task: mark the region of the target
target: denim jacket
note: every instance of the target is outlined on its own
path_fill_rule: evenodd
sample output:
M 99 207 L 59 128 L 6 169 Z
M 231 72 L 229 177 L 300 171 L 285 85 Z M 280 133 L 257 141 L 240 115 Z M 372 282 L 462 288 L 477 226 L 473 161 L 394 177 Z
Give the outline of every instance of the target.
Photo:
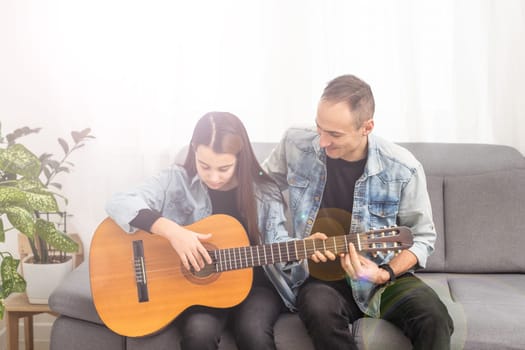
M 130 234 L 137 230 L 129 224 L 141 209 L 151 209 L 159 211 L 161 215 L 174 221 L 179 225 L 186 226 L 212 215 L 212 204 L 206 187 L 199 177 L 188 178 L 185 168 L 175 165 L 146 181 L 134 190 L 114 194 L 106 206 L 107 214 L 122 228 Z M 285 219 L 283 203 L 276 199 L 275 192 L 280 190 L 275 186 L 260 186 L 255 188 L 257 204 L 259 229 L 264 238 L 263 244 L 276 243 L 291 240 L 285 227 Z M 263 266 L 264 271 L 282 298 L 286 306 L 291 310 L 295 310 L 295 300 L 297 289 L 305 280 L 308 274 L 305 261 L 300 262 L 282 263 Z
M 413 246 L 409 249 L 417 258 L 419 268 L 424 268 L 428 257 L 433 252 L 436 235 L 423 167 L 407 149 L 370 134 L 368 140 L 368 157 L 364 172 L 355 184 L 354 201 L 350 229 L 350 233 L 359 233 L 375 228 L 395 226 L 408 226 L 411 230 L 414 241 Z M 319 145 L 319 136 L 314 129 L 291 128 L 263 164 L 264 168 L 278 183 L 282 191 L 287 189 L 289 194 L 289 205 L 292 216 L 292 236 L 303 238 L 310 234 L 319 209 L 326 182 L 326 153 Z M 347 281 L 351 284 L 354 299 L 365 314 L 374 317 L 379 317 L 380 295 L 385 288 L 368 281 L 354 280 L 347 277 Z M 385 254 L 379 252 L 376 256 L 366 256 L 378 264 L 386 263 L 393 258 L 393 253 Z

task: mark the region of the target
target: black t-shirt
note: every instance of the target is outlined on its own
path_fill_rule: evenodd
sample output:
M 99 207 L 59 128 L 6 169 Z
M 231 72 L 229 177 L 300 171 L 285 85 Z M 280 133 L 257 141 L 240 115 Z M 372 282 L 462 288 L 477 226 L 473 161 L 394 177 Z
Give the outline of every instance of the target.
M 224 214 L 229 215 L 235 218 L 241 222 L 246 230 L 246 225 L 236 205 L 237 188 L 235 188 L 227 191 L 223 191 L 208 189 L 208 193 L 210 197 L 212 205 L 212 214 Z
M 320 208 L 312 228 L 312 232 L 322 232 L 330 236 L 347 235 L 350 229 L 351 219 L 351 213 L 353 208 L 355 184 L 362 174 L 363 174 L 366 162 L 366 158 L 358 161 L 351 162 L 340 159 L 335 159 L 327 158 L 327 178 Z M 327 274 L 326 277 L 344 276 L 344 272 L 340 266 L 339 261 L 325 262 L 323 267 L 317 268 L 313 266 L 314 270 L 322 270 L 324 271 L 312 271 L 311 279 L 315 275 L 320 275 Z M 330 283 L 340 286 L 346 290 L 348 286 L 345 280 L 341 279 Z
M 356 161 L 347 161 L 340 159 L 335 159 L 327 158 L 327 179 L 320 208 L 335 208 L 342 209 L 351 213 L 353 208 L 353 201 L 354 197 L 355 183 L 359 178 L 363 174 L 367 158 Z

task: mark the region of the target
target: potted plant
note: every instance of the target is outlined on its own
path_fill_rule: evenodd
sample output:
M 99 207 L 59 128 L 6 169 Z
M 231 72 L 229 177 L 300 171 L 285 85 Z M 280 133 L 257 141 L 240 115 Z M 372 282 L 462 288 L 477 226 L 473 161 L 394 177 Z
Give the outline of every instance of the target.
M 54 180 L 57 175 L 64 172 L 69 172 L 73 164 L 69 160 L 69 156 L 76 150 L 84 146 L 86 141 L 94 137 L 90 135 L 91 129 L 70 132 L 73 140 L 72 146 L 62 138 L 57 139 L 64 153 L 60 159 L 56 160 L 52 154 L 44 153 L 38 157 L 26 147 L 17 141 L 20 137 L 39 132 L 40 128 L 22 127 L 3 137 L 0 129 L 0 241 L 4 241 L 6 232 L 15 229 L 26 236 L 29 242 L 32 253 L 26 262 L 40 265 L 49 264 L 60 264 L 72 259 L 67 253 L 76 252 L 78 248 L 77 243 L 61 230 L 42 213 L 61 213 L 56 198 L 62 198 L 67 205 L 67 199 L 55 191 L 61 189 L 61 184 Z M 19 260 L 14 258 L 10 253 L 4 252 L 0 254 L 3 259 L 0 268 L 1 278 L 0 299 L 4 299 L 11 293 L 29 290 L 30 281 L 26 286 L 26 269 L 23 278 L 17 271 Z M 3 303 L 0 302 L 0 314 L 3 314 Z M 58 254 L 50 254 L 50 249 L 57 250 Z M 11 227 L 5 228 L 3 223 L 9 223 Z M 49 275 L 44 275 L 47 280 Z

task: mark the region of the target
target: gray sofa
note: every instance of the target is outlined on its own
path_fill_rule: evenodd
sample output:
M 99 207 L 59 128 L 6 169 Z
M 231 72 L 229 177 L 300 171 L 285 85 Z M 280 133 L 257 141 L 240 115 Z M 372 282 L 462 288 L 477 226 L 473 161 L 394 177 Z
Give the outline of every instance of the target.
M 516 150 L 506 146 L 478 144 L 404 143 L 405 147 L 412 151 L 425 167 L 438 237 L 436 250 L 430 259 L 426 270 L 418 272 L 419 276 L 435 289 L 447 306 L 454 320 L 455 328 L 452 340 L 452 348 L 478 350 L 525 349 L 525 229 L 521 221 L 525 216 L 525 158 Z M 51 350 L 77 349 L 82 350 L 94 349 L 101 350 L 178 349 L 177 331 L 172 325 L 153 335 L 141 338 L 128 338 L 117 335 L 104 326 L 96 312 L 90 295 L 88 261 L 70 274 L 51 296 L 49 302 L 52 309 L 60 315 L 53 324 L 51 336 Z M 402 333 L 386 321 L 368 318 L 363 318 L 350 327 L 358 342 L 360 349 L 411 349 L 410 342 Z M 275 336 L 278 350 L 314 349 L 302 323 L 296 314 L 283 314 L 275 325 Z M 258 158 L 263 159 L 274 145 L 270 143 L 256 143 L 255 147 Z M 221 349 L 235 349 L 231 336 L 226 332 L 221 341 Z

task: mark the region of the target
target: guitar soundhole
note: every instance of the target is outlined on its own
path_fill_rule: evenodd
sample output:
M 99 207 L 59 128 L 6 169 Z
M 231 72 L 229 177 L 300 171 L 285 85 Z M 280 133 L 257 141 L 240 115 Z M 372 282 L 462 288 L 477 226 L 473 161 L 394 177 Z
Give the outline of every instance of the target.
M 204 268 L 199 271 L 195 271 L 192 266 L 190 273 L 191 272 L 192 275 L 198 278 L 206 278 L 210 276 L 216 272 L 216 270 L 215 265 L 211 265 L 207 264 Z
M 189 271 L 181 264 L 181 270 L 184 276 L 191 282 L 195 284 L 208 284 L 212 283 L 217 280 L 220 276 L 220 272 L 217 272 L 215 263 L 210 264 L 206 264 L 200 271 L 196 271 L 192 266 Z M 204 247 L 209 251 L 218 249 L 212 243 L 207 242 L 203 243 Z

